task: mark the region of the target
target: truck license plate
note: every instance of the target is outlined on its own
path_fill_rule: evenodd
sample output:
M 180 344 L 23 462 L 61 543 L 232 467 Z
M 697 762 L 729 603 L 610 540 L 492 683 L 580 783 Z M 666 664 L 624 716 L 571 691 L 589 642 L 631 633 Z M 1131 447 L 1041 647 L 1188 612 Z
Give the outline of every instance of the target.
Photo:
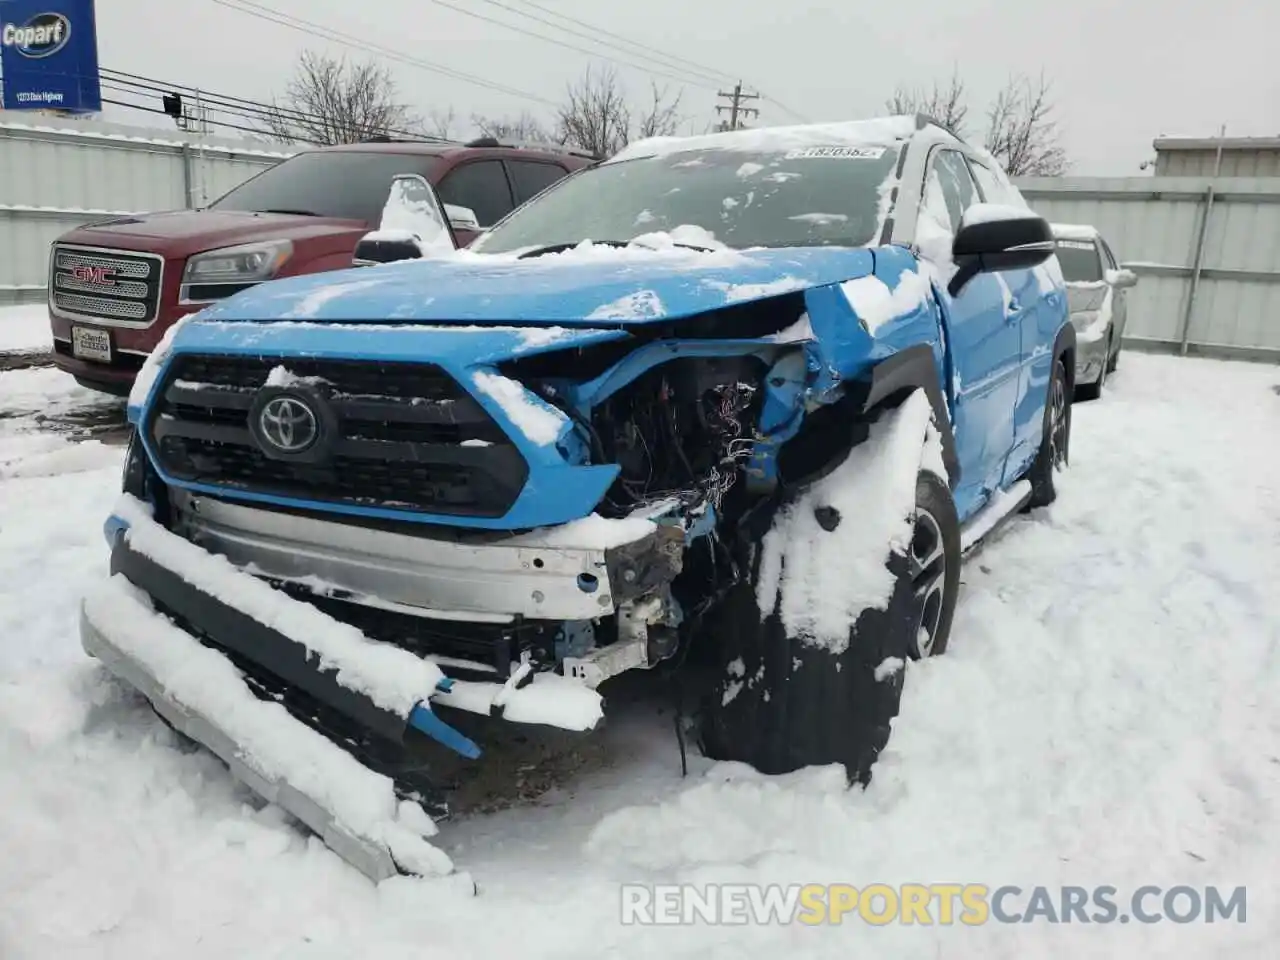
M 112 349 L 109 331 L 90 328 L 73 326 L 72 331 L 72 352 L 75 357 L 106 363 L 110 363 L 112 359 Z

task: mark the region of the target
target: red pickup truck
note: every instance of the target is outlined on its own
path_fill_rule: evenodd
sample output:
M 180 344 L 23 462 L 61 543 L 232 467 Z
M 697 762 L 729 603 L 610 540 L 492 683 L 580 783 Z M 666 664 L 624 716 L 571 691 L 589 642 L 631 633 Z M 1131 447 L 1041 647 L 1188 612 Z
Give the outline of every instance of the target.
M 417 173 L 433 185 L 448 211 L 456 244 L 464 246 L 516 207 L 572 171 L 595 162 L 591 155 L 550 146 L 505 144 L 486 138 L 465 144 L 383 141 L 306 150 L 252 177 L 204 209 L 117 217 L 84 225 L 61 236 L 51 245 L 48 302 L 56 365 L 87 387 L 126 396 L 147 355 L 176 319 L 266 280 L 351 267 L 356 243 L 377 225 L 394 176 Z

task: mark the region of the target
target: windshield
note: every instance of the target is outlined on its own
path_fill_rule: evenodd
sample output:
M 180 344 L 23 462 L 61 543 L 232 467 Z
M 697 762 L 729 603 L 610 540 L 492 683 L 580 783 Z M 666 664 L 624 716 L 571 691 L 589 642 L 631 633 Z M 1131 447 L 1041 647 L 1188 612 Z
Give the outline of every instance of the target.
M 1102 269 L 1097 250 L 1092 242 L 1071 240 L 1058 240 L 1056 244 L 1057 248 L 1057 256 L 1066 282 L 1097 282 L 1103 279 Z
M 354 220 L 376 225 L 389 193 L 392 179 L 396 174 L 411 173 L 427 175 L 434 157 L 365 151 L 313 151 L 300 154 L 280 163 L 237 187 L 211 205 L 214 210 L 284 212 Z
M 740 150 L 702 149 L 603 164 L 567 179 L 516 211 L 471 247 L 478 252 L 497 253 L 590 240 L 598 242 L 629 241 L 644 234 L 682 229 L 676 239 L 705 244 L 704 231 L 721 244 L 736 248 L 822 245 L 861 246 L 875 239 L 879 225 L 880 188 L 894 169 L 898 148 L 819 147 L 793 151 L 749 152 Z

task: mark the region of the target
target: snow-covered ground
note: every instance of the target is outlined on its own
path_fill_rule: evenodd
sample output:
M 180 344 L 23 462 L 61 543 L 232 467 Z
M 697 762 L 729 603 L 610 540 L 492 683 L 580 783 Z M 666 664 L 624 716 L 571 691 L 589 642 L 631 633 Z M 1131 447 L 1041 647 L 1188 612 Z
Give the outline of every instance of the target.
M 37 304 L 5 307 L 0 307 L 0 353 L 48 351 L 52 345 L 47 306 L 42 302 Z
M 474 899 L 447 881 L 394 880 L 376 887 L 234 784 L 214 759 L 181 747 L 161 723 L 78 650 L 76 601 L 107 560 L 99 526 L 117 496 L 120 448 L 91 441 L 77 445 L 34 418 L 47 407 L 100 404 L 49 369 L 0 373 L 0 955 L 4 960 L 268 957 L 765 957 L 1274 957 L 1280 938 L 1280 586 L 1280 368 L 1127 354 L 1103 402 L 1076 407 L 1071 469 L 1055 507 L 1015 522 L 969 564 L 948 654 L 909 669 L 902 714 L 869 790 L 849 793 L 829 770 L 770 779 L 694 757 L 682 782 L 670 719 L 645 698 L 623 704 L 601 737 L 605 757 L 561 789 L 564 801 L 470 817 L 444 828 L 440 842 L 481 887 Z M 620 926 L 620 884 L 630 881 L 924 883 L 1115 886 L 1124 894 L 1143 884 L 1249 887 L 1246 924 L 900 926 Z

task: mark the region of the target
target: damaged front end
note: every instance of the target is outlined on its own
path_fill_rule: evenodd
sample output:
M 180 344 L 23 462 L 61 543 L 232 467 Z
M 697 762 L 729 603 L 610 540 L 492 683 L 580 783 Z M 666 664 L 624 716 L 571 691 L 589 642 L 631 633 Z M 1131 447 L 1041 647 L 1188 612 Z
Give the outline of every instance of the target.
M 616 327 L 531 336 L 528 329 L 407 326 L 385 334 L 371 352 L 369 334 L 356 324 L 304 331 L 291 324 L 257 324 L 248 334 L 196 321 L 176 339 L 143 405 L 130 410 L 135 432 L 127 457 L 121 504 L 107 525 L 112 577 L 84 602 L 82 634 L 85 649 L 146 695 L 171 724 L 221 755 L 249 784 L 305 822 L 374 880 L 400 872 L 439 871 L 439 860 L 416 847 L 433 829 L 401 822 L 406 801 L 438 819 L 448 811 L 431 769 L 442 748 L 470 760 L 483 748 L 458 729 L 461 714 L 580 731 L 595 729 L 604 715 L 598 687 L 622 672 L 680 661 L 720 597 L 741 581 L 743 520 L 778 489 L 780 452 L 813 410 L 841 399 L 809 329 L 805 293 L 790 293 L 636 333 Z M 341 766 L 299 730 L 354 759 L 370 774 L 376 799 L 333 810 L 340 787 L 318 775 L 321 759 L 298 763 L 310 750 Z M 183 667 L 213 657 L 230 666 L 240 693 L 212 693 Z

